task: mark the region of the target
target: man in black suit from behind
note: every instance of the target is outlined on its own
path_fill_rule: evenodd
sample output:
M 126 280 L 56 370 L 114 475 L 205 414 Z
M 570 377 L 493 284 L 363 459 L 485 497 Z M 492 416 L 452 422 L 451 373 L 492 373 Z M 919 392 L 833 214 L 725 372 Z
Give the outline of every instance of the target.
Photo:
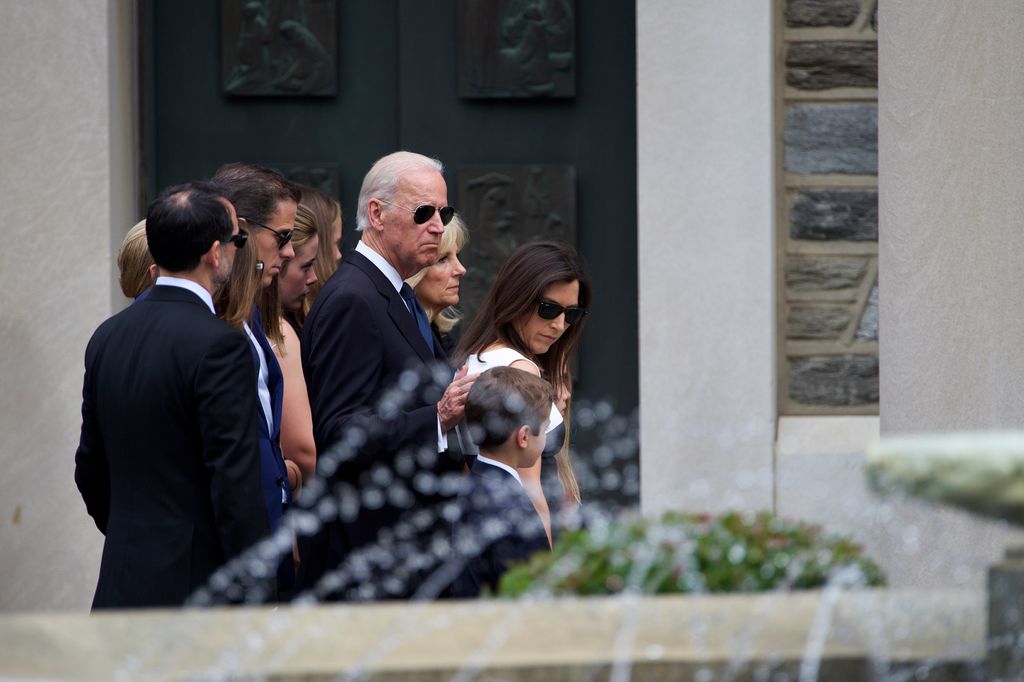
M 166 189 L 149 207 L 146 226 L 147 241 L 160 275 L 147 297 L 105 321 L 95 332 L 86 348 L 80 443 L 76 455 L 75 479 L 89 512 L 105 539 L 93 609 L 181 605 L 217 569 L 270 532 L 261 490 L 254 366 L 247 339 L 215 316 L 211 295 L 228 280 L 236 249 L 245 246 L 246 234 L 240 233 L 234 209 L 215 186 L 206 183 L 192 183 Z M 270 596 L 274 586 L 260 585 L 244 598 L 258 601 Z
M 414 388 L 405 396 L 394 396 L 404 372 L 411 370 L 422 378 L 427 368 L 448 367 L 445 352 L 434 342 L 424 310 L 403 280 L 436 261 L 440 237 L 455 211 L 449 205 L 440 161 L 402 150 L 379 159 L 365 176 L 358 200 L 357 225 L 362 239 L 323 288 L 307 317 L 303 330 L 302 362 L 311 404 L 320 477 L 330 486 L 341 513 L 314 537 L 300 542 L 301 586 L 326 599 L 383 599 L 412 597 L 431 569 L 419 550 L 440 534 L 449 538 L 450 529 L 437 521 L 443 502 L 453 502 L 464 460 L 451 454 L 457 434 L 447 434 L 463 417 L 465 399 L 476 375 L 440 373 L 448 384 L 443 393 Z M 384 566 L 356 572 L 363 578 L 344 582 L 330 577 L 356 550 L 375 545 Z M 344 454 L 330 448 L 340 443 L 352 446 Z M 406 373 L 406 384 L 415 384 L 415 376 Z

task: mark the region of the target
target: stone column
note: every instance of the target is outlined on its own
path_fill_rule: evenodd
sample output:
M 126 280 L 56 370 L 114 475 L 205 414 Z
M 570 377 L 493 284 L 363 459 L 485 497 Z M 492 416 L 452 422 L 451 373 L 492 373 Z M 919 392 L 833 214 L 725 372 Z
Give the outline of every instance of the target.
M 770 2 L 642 0 L 637 5 L 639 296 L 640 301 L 641 503 L 646 514 L 671 508 L 715 511 L 727 508 L 770 508 L 775 413 L 772 144 L 772 19 Z
M 0 0 L 0 45 L 4 45 L 0 82 L 3 98 L 0 135 L 0 196 L 4 197 L 3 247 L 0 251 L 0 382 L 0 470 L 0 610 L 88 608 L 94 590 L 102 538 L 87 514 L 73 481 L 74 455 L 78 440 L 84 347 L 93 329 L 112 312 L 116 284 L 112 253 L 135 217 L 132 65 L 134 61 L 132 4 L 123 0 Z

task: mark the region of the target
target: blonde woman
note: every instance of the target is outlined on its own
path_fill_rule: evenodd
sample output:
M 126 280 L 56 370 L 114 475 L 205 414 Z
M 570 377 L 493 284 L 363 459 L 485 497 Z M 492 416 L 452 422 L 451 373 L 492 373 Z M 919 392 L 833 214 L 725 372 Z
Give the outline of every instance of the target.
M 302 187 L 302 196 L 296 220 L 308 226 L 307 230 L 314 230 L 318 236 L 317 248 L 307 250 L 316 255 L 313 267 L 316 277 L 310 285 L 301 309 L 292 310 L 286 309 L 289 322 L 298 329 L 302 328 L 305 318 L 321 289 L 337 268 L 341 257 L 340 248 L 342 233 L 342 213 L 339 203 L 321 191 L 308 187 Z
M 126 235 L 117 254 L 116 259 L 119 270 L 119 285 L 126 298 L 137 299 L 153 285 L 157 275 L 155 262 L 149 251 L 145 228 L 147 222 L 143 220 L 132 227 Z
M 459 303 L 460 282 L 466 271 L 458 256 L 468 240 L 467 228 L 457 213 L 445 228 L 440 241 L 437 261 L 406 280 L 425 310 L 435 337 L 447 355 L 451 355 L 454 349 L 450 336 L 451 330 L 461 321 L 461 315 L 452 307 Z

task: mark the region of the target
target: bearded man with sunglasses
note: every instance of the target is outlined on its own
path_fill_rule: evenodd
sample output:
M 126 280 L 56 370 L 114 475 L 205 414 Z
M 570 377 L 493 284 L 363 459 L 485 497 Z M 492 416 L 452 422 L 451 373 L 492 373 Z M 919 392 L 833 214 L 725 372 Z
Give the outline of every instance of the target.
M 150 294 L 100 325 L 86 349 L 80 444 L 76 453 L 75 479 L 88 511 L 105 538 L 93 609 L 180 606 L 220 566 L 269 534 L 261 491 L 254 370 L 246 338 L 216 317 L 212 297 L 227 280 L 238 248 L 244 247 L 247 235 L 239 230 L 234 209 L 218 188 L 207 183 L 193 183 L 167 189 L 150 205 L 145 223 L 148 246 L 159 272 Z
M 327 599 L 380 599 L 412 597 L 431 571 L 418 553 L 433 540 L 447 540 L 451 531 L 442 520 L 445 504 L 453 501 L 463 464 L 463 434 L 452 430 L 463 418 L 466 396 L 475 378 L 462 369 L 452 379 L 444 351 L 434 341 L 424 310 L 403 280 L 436 261 L 442 233 L 455 212 L 448 204 L 442 163 L 422 155 L 400 151 L 377 160 L 364 179 L 357 206 L 357 228 L 362 234 L 358 245 L 323 288 L 305 321 L 302 343 L 302 358 L 312 411 L 319 470 L 343 513 L 317 535 L 301 544 L 302 586 Z M 395 560 L 391 565 L 370 570 L 361 580 L 345 581 L 351 571 L 345 561 L 360 548 L 376 547 Z M 424 385 L 432 379 L 444 379 L 435 386 Z

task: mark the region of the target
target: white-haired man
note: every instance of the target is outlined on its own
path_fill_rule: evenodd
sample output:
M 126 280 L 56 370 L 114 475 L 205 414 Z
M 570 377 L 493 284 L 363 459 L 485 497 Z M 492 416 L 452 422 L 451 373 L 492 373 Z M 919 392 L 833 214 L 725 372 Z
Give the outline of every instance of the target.
M 436 261 L 441 234 L 455 212 L 447 203 L 447 190 L 440 161 L 401 150 L 377 160 L 363 180 L 357 212 L 357 226 L 362 238 L 320 293 L 305 322 L 302 345 L 302 362 L 309 392 L 320 472 L 331 487 L 343 511 L 339 519 L 302 547 L 302 585 L 308 589 L 319 584 L 318 595 L 325 598 L 401 598 L 413 596 L 430 569 L 414 557 L 421 549 L 449 532 L 440 521 L 442 505 L 456 493 L 457 485 L 447 489 L 443 478 L 462 471 L 463 461 L 449 452 L 446 434 L 463 418 L 466 397 L 474 379 L 461 369 L 441 395 L 399 381 L 408 370 L 416 370 L 421 378 L 430 374 L 422 370 L 448 365 L 443 349 L 434 343 L 425 312 L 403 280 Z M 396 559 L 391 567 L 371 572 L 373 579 L 349 581 L 321 577 L 339 568 L 352 552 L 370 545 L 383 546 Z M 339 443 L 359 444 L 341 453 L 331 448 Z M 343 512 L 358 503 L 358 511 Z

